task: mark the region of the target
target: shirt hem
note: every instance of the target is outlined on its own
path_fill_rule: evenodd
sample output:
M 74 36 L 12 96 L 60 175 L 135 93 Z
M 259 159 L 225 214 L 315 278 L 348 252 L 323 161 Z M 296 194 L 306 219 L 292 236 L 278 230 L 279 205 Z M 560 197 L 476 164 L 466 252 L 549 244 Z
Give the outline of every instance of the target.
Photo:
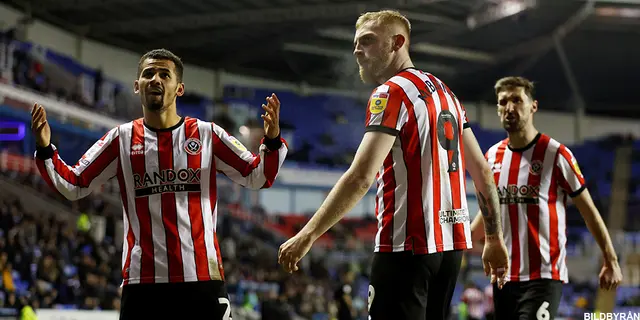
M 421 247 L 414 247 L 402 245 L 376 245 L 374 252 L 396 252 L 413 251 L 414 254 L 428 254 L 440 252 L 459 250 L 466 250 L 472 248 L 472 241 L 465 241 L 463 242 L 456 242 L 449 244 L 437 246 Z

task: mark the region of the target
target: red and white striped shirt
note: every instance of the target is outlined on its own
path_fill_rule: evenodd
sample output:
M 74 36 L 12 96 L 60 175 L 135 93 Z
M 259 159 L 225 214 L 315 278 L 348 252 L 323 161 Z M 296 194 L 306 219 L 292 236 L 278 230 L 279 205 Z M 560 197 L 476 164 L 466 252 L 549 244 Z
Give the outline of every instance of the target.
M 113 177 L 118 178 L 124 213 L 124 234 L 122 264 L 123 284 L 181 282 L 213 280 L 224 280 L 224 273 L 216 234 L 217 214 L 216 173 L 221 172 L 234 181 L 246 187 L 257 189 L 271 187 L 288 152 L 284 139 L 263 141 L 258 156 L 249 151 L 237 140 L 217 125 L 186 116 L 172 128 L 156 130 L 146 126 L 141 118 L 119 126 L 111 130 L 91 147 L 75 166 L 69 166 L 62 160 L 54 146 L 36 151 L 37 167 L 48 184 L 71 201 L 84 197 Z
M 397 135 L 396 141 L 377 175 L 376 215 L 378 222 L 378 231 L 375 238 L 375 252 L 394 252 L 411 250 L 416 254 L 425 254 L 456 249 L 467 249 L 472 247 L 466 196 L 466 185 L 462 136 L 464 128 L 468 127 L 465 109 L 448 87 L 433 75 L 412 68 L 402 71 L 374 90 L 369 100 L 366 118 L 366 131 L 380 131 Z
M 575 158 L 569 149 L 557 141 L 544 134 L 540 134 L 527 146 L 520 149 L 513 149 L 508 146 L 509 139 L 505 139 L 491 147 L 485 155 L 492 170 L 500 198 L 504 239 L 510 255 L 510 273 L 507 279 L 511 281 L 525 281 L 543 278 L 568 282 L 568 270 L 565 262 L 566 252 L 566 206 L 567 196 L 575 197 L 585 189 L 585 181 Z

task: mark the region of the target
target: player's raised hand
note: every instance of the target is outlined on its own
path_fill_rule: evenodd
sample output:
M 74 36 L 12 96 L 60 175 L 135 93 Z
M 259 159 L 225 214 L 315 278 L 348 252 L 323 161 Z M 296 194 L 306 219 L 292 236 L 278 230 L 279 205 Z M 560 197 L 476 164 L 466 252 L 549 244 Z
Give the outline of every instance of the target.
M 45 147 L 49 146 L 50 142 L 51 134 L 51 130 L 47 120 L 46 112 L 42 105 L 35 103 L 32 109 L 31 114 L 31 129 L 33 133 L 36 140 L 37 145 L 41 147 Z
M 600 288 L 607 290 L 615 290 L 622 281 L 623 278 L 620 267 L 617 261 L 611 262 L 605 262 L 603 266 L 599 275 L 599 280 Z
M 313 242 L 312 237 L 299 233 L 293 237 L 280 246 L 278 254 L 278 262 L 283 268 L 286 272 L 291 273 L 297 271 L 298 269 L 297 263 L 301 260 L 312 247 Z
M 491 275 L 491 283 L 497 283 L 500 290 L 506 282 L 506 278 L 509 268 L 509 261 L 508 252 L 503 239 L 500 237 L 494 237 L 494 239 L 488 239 L 485 243 L 482 258 L 485 275 Z
M 265 134 L 268 138 L 272 139 L 277 137 L 280 133 L 279 122 L 280 102 L 274 92 L 272 95 L 266 98 L 267 105 L 263 104 L 262 107 L 265 111 L 265 114 L 262 114 L 261 117 L 264 121 L 264 128 Z

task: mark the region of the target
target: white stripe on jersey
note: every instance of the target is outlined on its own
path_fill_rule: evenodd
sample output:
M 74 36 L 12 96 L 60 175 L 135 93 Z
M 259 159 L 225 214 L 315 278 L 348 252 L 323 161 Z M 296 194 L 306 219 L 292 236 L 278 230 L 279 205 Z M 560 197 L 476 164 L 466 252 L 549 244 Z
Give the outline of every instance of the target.
M 128 273 L 130 284 L 140 283 L 141 269 L 141 248 L 139 242 L 141 237 L 140 230 L 140 222 L 137 214 L 135 200 L 135 193 L 131 192 L 126 192 L 130 225 L 132 231 L 135 239 L 134 245 L 131 249 L 131 260 Z M 120 155 L 130 155 L 131 146 L 131 137 L 133 133 L 133 122 L 119 126 L 120 134 Z M 123 172 L 123 176 L 126 190 L 134 190 L 134 181 L 132 173 L 131 160 L 127 157 L 120 156 L 120 164 Z M 122 264 L 124 269 L 126 261 L 127 251 L 124 251 Z M 127 244 L 127 231 L 123 235 L 124 238 L 123 243 Z M 126 213 L 123 209 L 124 220 L 127 221 Z

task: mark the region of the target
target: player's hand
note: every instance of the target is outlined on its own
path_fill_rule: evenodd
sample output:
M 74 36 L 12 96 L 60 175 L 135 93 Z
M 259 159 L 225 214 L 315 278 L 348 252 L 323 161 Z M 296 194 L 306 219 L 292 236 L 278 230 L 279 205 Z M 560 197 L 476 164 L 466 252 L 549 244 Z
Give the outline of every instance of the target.
M 278 254 L 278 262 L 286 272 L 291 273 L 298 270 L 298 263 L 307 253 L 311 249 L 313 242 L 312 237 L 299 232 L 293 237 L 280 246 Z
M 497 283 L 499 289 L 501 289 L 506 282 L 506 278 L 509 268 L 509 261 L 508 252 L 503 240 L 502 237 L 497 237 L 493 239 L 486 239 L 482 256 L 484 271 L 486 276 L 491 275 L 491 283 Z
M 41 147 L 45 147 L 49 146 L 51 137 L 51 130 L 47 120 L 46 112 L 42 105 L 35 103 L 32 109 L 31 114 L 31 129 L 34 135 L 37 145 Z
M 262 114 L 261 117 L 264 122 L 264 128 L 265 134 L 267 138 L 274 139 L 280 134 L 279 119 L 280 106 L 280 102 L 274 92 L 272 95 L 266 98 L 267 105 L 263 104 L 262 107 L 265 111 L 265 114 Z
M 599 276 L 599 280 L 600 288 L 607 290 L 615 290 L 622 281 L 623 278 L 620 267 L 617 261 L 610 262 L 606 260 L 600 272 Z

